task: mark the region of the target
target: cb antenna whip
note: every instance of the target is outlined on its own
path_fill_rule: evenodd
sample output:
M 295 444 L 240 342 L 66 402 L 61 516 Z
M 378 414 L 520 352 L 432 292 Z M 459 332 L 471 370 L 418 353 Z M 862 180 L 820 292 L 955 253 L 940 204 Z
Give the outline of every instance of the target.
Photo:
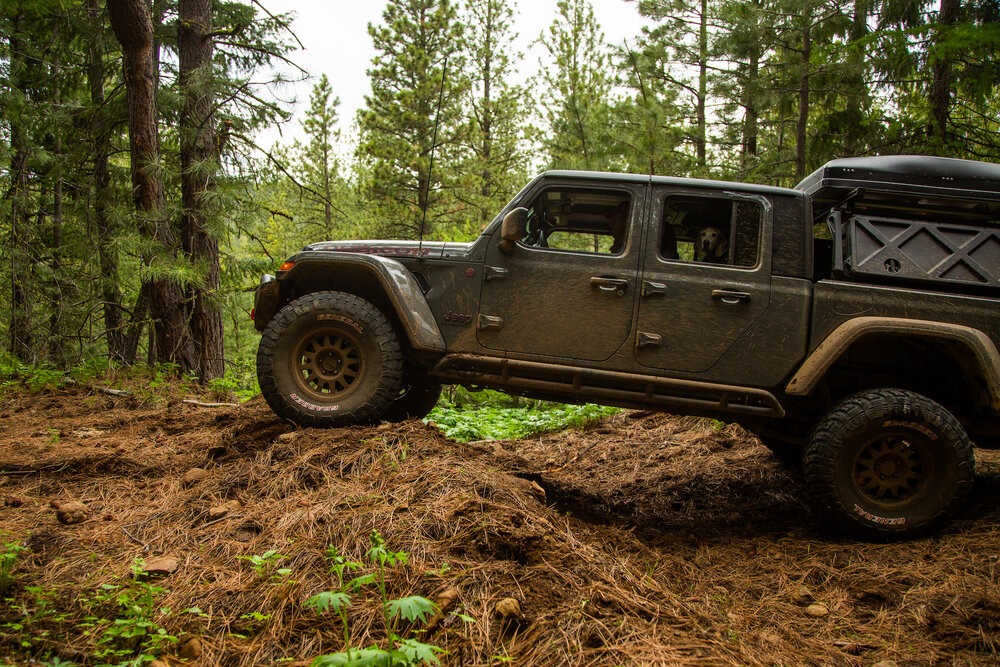
M 427 212 L 430 202 L 430 193 L 439 126 L 443 99 L 444 89 L 447 73 L 448 57 L 445 56 L 442 66 L 441 82 L 439 89 L 439 97 L 435 117 L 430 154 L 430 159 L 426 185 L 424 194 L 425 198 L 424 205 L 422 209 L 418 249 L 418 257 L 422 258 L 422 243 L 426 226 Z

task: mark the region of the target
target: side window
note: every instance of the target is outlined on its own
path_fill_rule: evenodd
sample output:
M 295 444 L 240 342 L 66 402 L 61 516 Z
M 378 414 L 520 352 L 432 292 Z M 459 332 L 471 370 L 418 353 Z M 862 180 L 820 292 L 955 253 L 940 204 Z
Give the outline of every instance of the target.
M 671 196 L 665 200 L 660 239 L 659 254 L 663 259 L 716 264 L 741 267 L 752 267 L 757 264 L 759 252 L 762 209 L 758 202 L 721 198 L 686 196 Z
M 526 237 L 521 241 L 523 245 L 566 251 L 608 254 L 621 254 L 627 246 L 632 199 L 628 192 L 608 190 L 572 188 L 547 188 L 527 205 L 529 215 Z

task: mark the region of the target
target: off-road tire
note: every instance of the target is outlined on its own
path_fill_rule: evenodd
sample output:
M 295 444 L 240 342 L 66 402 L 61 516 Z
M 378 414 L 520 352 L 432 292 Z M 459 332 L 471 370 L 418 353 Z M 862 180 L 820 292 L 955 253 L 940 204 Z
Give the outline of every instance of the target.
M 875 540 L 909 539 L 936 530 L 963 506 L 971 491 L 974 475 L 973 443 L 953 415 L 931 399 L 910 391 L 895 389 L 876 389 L 862 392 L 843 400 L 819 422 L 804 452 L 804 471 L 807 488 L 822 519 L 858 537 Z
M 402 389 L 399 395 L 388 409 L 384 417 L 385 421 L 398 422 L 413 419 L 422 419 L 435 407 L 442 393 L 442 384 L 426 376 L 426 372 L 414 371 L 405 375 Z
M 300 426 L 329 427 L 377 421 L 383 416 L 399 394 L 402 382 L 402 355 L 397 335 L 387 318 L 371 303 L 354 295 L 338 292 L 316 292 L 296 299 L 280 310 L 264 331 L 258 350 L 257 371 L 262 394 L 276 414 Z

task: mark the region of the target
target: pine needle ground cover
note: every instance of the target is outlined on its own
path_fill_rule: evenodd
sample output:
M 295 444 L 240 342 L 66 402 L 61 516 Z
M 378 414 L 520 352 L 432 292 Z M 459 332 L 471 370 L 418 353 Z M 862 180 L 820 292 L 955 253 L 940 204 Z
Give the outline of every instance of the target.
M 0 664 L 182 664 L 215 665 L 346 664 L 336 656 L 346 650 L 396 652 L 398 664 L 493 665 L 629 665 L 920 664 L 997 664 L 1000 641 L 1000 588 L 998 584 L 1000 461 L 989 451 L 980 454 L 976 494 L 968 510 L 945 532 L 923 540 L 893 545 L 847 542 L 820 532 L 800 498 L 799 479 L 745 432 L 732 427 L 658 414 L 622 412 L 578 428 L 519 439 L 459 443 L 420 421 L 333 430 L 298 429 L 273 417 L 258 398 L 237 407 L 206 407 L 177 400 L 146 402 L 76 387 L 33 394 L 7 392 L 0 407 L 0 596 Z

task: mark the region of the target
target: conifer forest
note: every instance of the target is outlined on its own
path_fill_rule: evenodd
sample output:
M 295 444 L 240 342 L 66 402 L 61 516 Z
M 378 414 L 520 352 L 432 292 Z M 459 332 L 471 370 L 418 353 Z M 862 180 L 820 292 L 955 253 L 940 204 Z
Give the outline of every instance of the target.
M 5 0 L 0 9 L 0 355 L 7 363 L 61 369 L 93 361 L 118 365 L 162 364 L 201 382 L 248 370 L 257 340 L 248 317 L 252 291 L 260 275 L 311 240 L 378 237 L 470 240 L 532 175 L 547 168 L 607 170 L 791 185 L 828 159 L 855 155 L 924 154 L 1000 162 L 1000 4 L 995 0 L 605 0 L 646 18 L 643 31 L 619 43 L 607 43 L 589 0 L 561 0 L 546 27 L 521 25 L 517 0 L 389 0 L 367 35 L 377 54 L 367 64 L 371 90 L 354 118 L 340 115 L 338 82 L 311 71 L 308 113 L 293 122 L 288 107 L 270 92 L 295 60 L 295 16 L 271 12 L 265 0 Z M 523 78 L 523 55 L 510 46 L 521 34 L 537 41 L 548 65 Z M 261 132 L 290 121 L 301 125 L 298 139 L 267 145 Z

